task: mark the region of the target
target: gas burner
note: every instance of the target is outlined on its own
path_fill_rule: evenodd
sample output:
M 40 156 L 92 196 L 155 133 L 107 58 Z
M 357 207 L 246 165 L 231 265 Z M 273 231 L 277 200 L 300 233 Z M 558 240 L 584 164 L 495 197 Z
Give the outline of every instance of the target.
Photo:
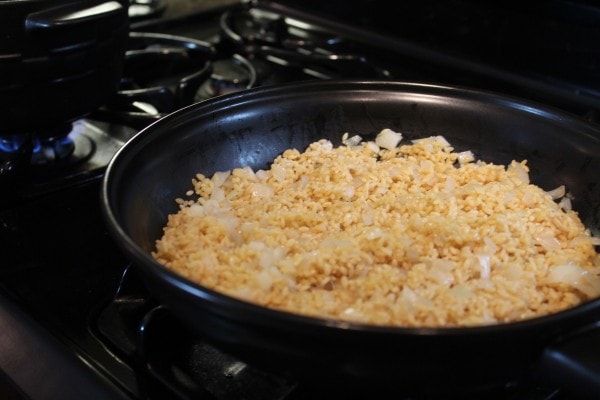
M 201 101 L 216 96 L 227 94 L 254 87 L 256 85 L 259 72 L 262 77 L 269 75 L 269 66 L 265 63 L 258 60 L 251 61 L 235 53 L 231 58 L 217 60 L 212 63 L 213 71 L 209 79 L 201 85 L 195 96 L 195 101 Z
M 261 58 L 289 70 L 297 70 L 309 77 L 320 79 L 348 78 L 358 76 L 376 78 L 392 78 L 389 71 L 371 60 L 364 54 L 357 51 L 354 45 L 338 36 L 312 25 L 289 18 L 285 18 L 275 13 L 252 8 L 248 10 L 228 11 L 221 16 L 220 23 L 222 46 L 250 58 Z
M 275 45 L 281 43 L 285 37 L 289 37 L 288 27 L 284 18 L 275 13 L 251 8 L 252 9 L 235 12 L 230 11 L 225 13 L 221 16 L 220 22 L 221 32 L 224 38 L 238 45 L 259 44 L 270 44 Z
M 0 137 L 0 154 L 3 159 L 13 158 L 20 153 L 24 157 L 28 157 L 31 167 L 46 171 L 50 171 L 70 168 L 87 160 L 94 153 L 94 143 L 86 136 L 82 134 L 83 127 L 80 121 L 72 124 L 68 123 L 58 128 L 39 133 L 28 135 L 4 135 Z M 31 151 L 26 154 L 22 152 L 27 140 L 30 142 Z
M 119 90 L 107 104 L 93 114 L 94 118 L 122 123 L 140 129 L 167 114 L 192 103 L 200 85 L 210 76 L 212 70 L 211 61 L 215 54 L 215 49 L 210 43 L 190 38 L 164 34 L 140 32 L 130 32 L 123 76 Z
M 42 133 L 0 135 L 0 192 L 11 194 L 6 196 L 0 196 L 0 203 L 6 204 L 34 198 L 65 189 L 100 177 L 111 159 L 125 141 L 132 137 L 138 130 L 127 126 L 84 118 L 65 124 L 59 128 L 47 130 Z
M 158 17 L 163 14 L 167 6 L 166 0 L 130 0 L 129 3 L 128 14 L 131 19 L 135 20 Z

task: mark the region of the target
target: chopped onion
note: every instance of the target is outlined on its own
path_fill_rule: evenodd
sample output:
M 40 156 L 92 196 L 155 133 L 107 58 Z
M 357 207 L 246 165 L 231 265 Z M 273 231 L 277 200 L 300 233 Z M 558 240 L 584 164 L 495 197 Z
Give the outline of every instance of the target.
M 218 202 L 223 202 L 221 201 L 225 200 L 225 191 L 220 187 L 214 187 L 210 197 L 211 200 L 214 200 Z
M 256 174 L 255 174 L 258 179 L 263 181 L 268 179 L 270 175 L 267 171 L 261 169 L 257 171 Z
M 552 190 L 546 192 L 554 199 L 554 200 L 564 197 L 566 192 L 564 184 L 560 186 Z
M 204 215 L 204 207 L 201 205 L 197 203 L 193 204 L 188 208 L 190 214 L 194 216 L 200 216 Z
M 299 184 L 300 188 L 304 188 L 309 183 L 309 179 L 306 175 L 302 175 L 300 178 Z
M 563 197 L 559 203 L 559 206 L 565 211 L 571 211 L 572 209 L 572 205 L 571 200 L 567 197 Z
M 454 277 L 451 271 L 454 269 L 454 265 L 451 261 L 439 259 L 434 259 L 431 263 L 429 270 L 429 275 L 434 279 L 440 284 L 445 285 L 451 285 L 454 281 Z
M 256 178 L 254 171 L 248 166 L 244 166 L 246 167 L 237 168 L 232 171 L 232 174 L 247 179 L 254 181 Z
M 215 214 L 216 220 L 217 218 L 218 223 L 225 227 L 226 230 L 229 235 L 235 235 L 239 224 L 239 220 L 234 216 L 230 214 L 226 214 L 220 213 L 222 214 Z
M 451 292 L 457 299 L 462 300 L 467 300 L 472 297 L 473 294 L 470 288 L 462 284 L 458 284 L 451 288 Z
M 396 148 L 402 139 L 402 133 L 395 132 L 390 129 L 386 128 L 381 131 L 376 137 L 375 142 L 379 147 L 384 148 L 390 150 Z
M 428 143 L 432 144 L 434 143 L 438 143 L 442 145 L 442 147 L 448 147 L 451 145 L 448 141 L 444 136 L 440 135 L 433 135 L 435 136 L 431 136 L 424 138 L 416 139 L 412 140 L 412 143 L 415 144 L 424 143 Z
M 274 192 L 274 190 L 271 186 L 266 184 L 254 183 L 251 187 L 251 192 L 253 197 L 268 197 L 266 198 L 273 196 Z
M 320 140 L 319 139 L 318 143 L 322 149 L 326 151 L 330 151 L 333 149 L 333 145 L 331 141 L 324 139 Z
M 219 202 L 213 199 L 202 199 L 205 201 L 202 203 L 202 207 L 203 205 L 205 215 L 214 215 L 220 212 L 222 212 L 223 208 Z
M 380 148 L 376 143 L 372 141 L 368 141 L 366 144 L 366 148 L 370 150 L 374 153 L 379 153 L 381 149 Z
M 561 247 L 561 243 L 554 236 L 554 235 L 549 234 L 545 234 L 539 236 L 535 238 L 537 243 L 541 245 L 546 251 L 551 251 L 559 249 Z
M 250 241 L 247 245 L 250 250 L 258 252 L 262 252 L 265 248 L 266 246 L 264 242 L 260 241 Z
M 286 169 L 282 166 L 277 164 L 272 164 L 271 169 L 272 176 L 279 182 L 281 182 L 285 180 L 287 173 Z
M 353 186 L 347 186 L 343 188 L 343 198 L 346 200 L 351 200 L 355 193 L 355 190 Z
M 362 138 L 362 137 L 358 135 L 354 135 L 354 136 L 348 138 L 348 133 L 344 133 L 345 137 L 342 138 L 342 143 L 345 145 L 349 147 L 353 147 L 359 145 L 363 139 Z
M 486 254 L 481 254 L 477 256 L 479 262 L 480 270 L 480 278 L 483 279 L 489 279 L 490 277 L 491 266 L 490 261 L 490 256 Z
M 566 264 L 552 267 L 548 276 L 549 281 L 553 283 L 564 283 L 576 288 L 590 298 L 594 298 L 600 296 L 600 278 L 594 275 L 580 266 L 572 264 Z
M 269 290 L 274 282 L 273 278 L 268 271 L 263 271 L 259 272 L 256 276 L 256 282 L 259 287 L 263 290 Z
M 223 185 L 223 184 L 227 179 L 230 176 L 231 172 L 229 171 L 218 171 L 213 174 L 212 179 L 211 179 L 215 187 L 219 187 Z
M 259 264 L 261 268 L 266 269 L 275 266 L 277 262 L 281 260 L 285 256 L 285 251 L 283 247 L 277 246 L 279 247 L 271 248 L 266 247 L 265 249 L 260 252 Z
M 498 246 L 496 244 L 492 239 L 488 237 L 484 237 L 483 239 L 488 253 L 493 254 L 498 250 Z
M 383 236 L 383 231 L 378 227 L 374 227 L 376 228 L 369 229 L 366 233 L 366 239 L 369 240 L 373 240 L 379 238 Z
M 463 165 L 474 161 L 475 159 L 474 154 L 469 150 L 457 153 L 458 157 L 458 161 L 460 165 Z
M 402 169 L 396 166 L 392 166 L 392 167 L 388 169 L 388 173 L 390 177 L 399 177 L 402 175 L 403 171 Z

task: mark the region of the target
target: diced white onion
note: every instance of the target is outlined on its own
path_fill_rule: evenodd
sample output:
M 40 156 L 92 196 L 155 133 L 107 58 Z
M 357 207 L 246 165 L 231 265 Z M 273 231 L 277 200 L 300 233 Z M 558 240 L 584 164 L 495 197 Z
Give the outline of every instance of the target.
M 451 292 L 457 299 L 462 300 L 467 300 L 472 297 L 473 294 L 470 288 L 462 284 L 458 284 L 453 287 L 452 286 Z
M 463 165 L 474 161 L 475 159 L 474 154 L 469 150 L 457 153 L 458 157 L 458 161 L 460 165 Z
M 383 232 L 378 226 L 367 231 L 365 236 L 367 240 L 373 240 L 379 238 L 383 236 Z
M 346 138 L 342 138 L 342 140 L 343 144 L 349 147 L 353 147 L 359 145 L 363 139 L 362 138 L 362 137 L 358 135 L 354 135 L 354 136 L 348 138 L 347 135 L 348 135 L 346 132 Z
M 235 169 L 231 172 L 237 176 L 247 179 L 251 180 L 255 180 L 256 177 L 254 171 L 248 166 L 244 166 L 246 167 L 238 168 Z
M 382 148 L 390 150 L 396 148 L 402 139 L 402 134 L 398 132 L 395 132 L 390 129 L 386 128 L 381 131 L 376 137 L 375 141 L 376 145 Z
M 210 197 L 210 199 L 219 202 L 223 202 L 221 201 L 225 200 L 225 191 L 220 187 L 214 187 Z
M 269 290 L 272 285 L 274 281 L 273 278 L 268 271 L 260 271 L 256 276 L 256 282 L 259 287 L 263 290 Z
M 454 277 L 451 271 L 453 269 L 453 265 L 449 262 L 444 260 L 435 260 L 432 264 L 428 272 L 431 277 L 436 280 L 438 284 L 450 286 L 454 281 Z
M 539 236 L 535 238 L 537 243 L 541 245 L 546 251 L 551 251 L 559 249 L 561 247 L 561 243 L 553 235 L 549 234 L 545 234 Z
M 554 200 L 564 197 L 566 192 L 564 184 L 560 186 L 547 192 Z
M 266 248 L 260 252 L 260 256 L 259 263 L 260 267 L 264 269 L 270 268 L 275 266 L 277 262 L 281 260 L 285 254 L 285 250 L 281 247 L 277 247 L 273 248 Z M 278 271 L 276 268 L 274 270 Z
M 256 176 L 258 179 L 263 181 L 268 179 L 270 175 L 267 171 L 261 169 L 256 172 Z
M 267 198 L 273 196 L 274 192 L 274 190 L 270 185 L 258 183 L 254 183 L 251 187 L 251 192 L 253 197 L 265 197 Z
M 490 260 L 490 256 L 486 254 L 481 254 L 477 256 L 479 262 L 480 270 L 480 278 L 483 279 L 489 279 L 490 277 L 491 267 Z
M 333 150 L 333 145 L 331 141 L 324 139 L 320 140 L 318 142 L 322 150 L 329 151 Z
M 217 214 L 215 216 L 220 224 L 224 226 L 229 235 L 235 232 L 237 228 L 239 223 L 238 219 L 234 216 L 230 214 Z
M 229 171 L 218 171 L 213 174 L 212 179 L 211 179 L 215 187 L 219 187 L 223 185 L 223 184 L 227 179 L 230 176 L 231 172 Z
M 486 236 L 484 239 L 483 239 L 486 246 L 487 252 L 490 254 L 495 254 L 498 249 L 498 247 L 494 241 L 490 238 Z
M 196 204 L 192 204 L 188 209 L 190 214 L 194 216 L 200 216 L 204 215 L 204 208 L 202 205 L 195 203 Z
M 282 166 L 277 164 L 272 164 L 271 168 L 271 172 L 274 178 L 279 182 L 281 182 L 285 180 L 287 173 L 286 169 Z
M 600 278 L 594 275 L 580 266 L 572 264 L 553 266 L 550 270 L 548 277 L 549 281 L 555 283 L 564 283 L 576 288 L 590 298 L 594 298 L 600 296 Z
M 367 143 L 366 141 L 366 148 L 370 150 L 374 153 L 379 153 L 381 149 L 380 148 L 376 143 L 372 141 L 368 141 Z
M 565 211 L 571 211 L 572 209 L 572 205 L 571 200 L 567 197 L 563 197 L 559 203 L 559 206 Z
M 427 137 L 423 138 L 417 139 L 412 140 L 412 143 L 415 144 L 427 143 L 431 144 L 438 143 L 442 145 L 442 147 L 448 147 L 451 145 L 448 141 L 444 136 L 440 135 L 435 135 Z
M 343 195 L 344 199 L 349 200 L 351 200 L 355 193 L 355 190 L 353 186 L 347 186 L 343 188 Z

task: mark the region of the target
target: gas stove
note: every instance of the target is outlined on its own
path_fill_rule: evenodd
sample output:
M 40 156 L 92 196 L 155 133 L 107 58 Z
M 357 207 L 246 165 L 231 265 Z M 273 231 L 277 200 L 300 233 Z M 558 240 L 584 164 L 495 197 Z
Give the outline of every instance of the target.
M 529 63 L 521 64 L 523 48 L 499 58 L 515 40 L 516 31 L 508 28 L 528 10 L 515 14 L 508 8 L 485 10 L 475 2 L 456 2 L 454 9 L 441 2 L 423 2 L 411 9 L 394 10 L 404 25 L 401 29 L 375 1 L 338 2 L 242 2 L 174 15 L 168 13 L 175 2 L 131 2 L 131 22 L 123 75 L 118 91 L 104 104 L 84 117 L 45 132 L 28 135 L 3 135 L 0 139 L 1 172 L 0 235 L 3 250 L 0 271 L 0 394 L 4 398 L 59 399 L 92 398 L 115 399 L 316 399 L 342 395 L 352 398 L 376 394 L 378 388 L 367 388 L 367 393 L 344 393 L 343 387 L 317 387 L 284 374 L 267 372 L 238 360 L 199 338 L 169 313 L 145 288 L 133 267 L 108 235 L 99 209 L 99 186 L 105 167 L 118 149 L 143 128 L 173 111 L 220 95 L 259 86 L 302 80 L 347 78 L 413 81 L 472 86 L 530 98 L 595 121 L 600 107 L 600 93 L 591 76 L 598 66 L 583 43 L 575 50 L 564 36 L 564 49 L 575 58 L 572 65 L 563 60 L 559 75 L 551 67 L 541 70 Z M 509 383 L 485 393 L 485 398 L 510 399 L 568 399 L 559 388 L 527 381 Z M 567 2 L 554 2 L 544 15 L 558 12 Z M 400 398 L 420 399 L 418 394 L 400 394 Z M 580 7 L 600 13 L 591 5 L 581 3 Z M 486 42 L 485 52 L 473 50 Z M 539 58 L 549 54 L 538 48 Z

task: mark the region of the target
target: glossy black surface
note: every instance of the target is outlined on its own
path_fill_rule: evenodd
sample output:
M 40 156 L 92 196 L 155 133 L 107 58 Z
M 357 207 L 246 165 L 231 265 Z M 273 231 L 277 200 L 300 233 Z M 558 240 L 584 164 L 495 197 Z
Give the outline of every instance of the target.
M 600 36 L 600 5 L 597 1 L 575 0 L 566 0 L 481 2 L 476 0 L 452 0 L 448 1 L 424 0 L 417 2 L 402 2 L 394 5 L 394 12 L 389 12 L 390 6 L 379 0 L 341 0 L 324 2 L 317 0 L 284 0 L 279 2 L 324 18 L 342 21 L 348 25 L 394 37 L 403 42 L 417 44 L 429 49 L 434 49 L 448 55 L 499 68 L 554 85 L 565 93 L 580 91 L 582 96 L 598 97 L 600 93 L 600 81 L 597 74 L 599 50 L 595 43 Z M 505 82 L 505 87 L 513 86 L 514 82 Z
M 442 133 L 458 150 L 472 149 L 478 159 L 505 164 L 514 159 L 528 159 L 532 181 L 548 190 L 563 183 L 574 196 L 573 206 L 590 229 L 597 233 L 600 226 L 600 189 L 597 172 L 600 168 L 600 130 L 579 119 L 543 106 L 485 92 L 453 87 L 393 82 L 327 81 L 263 87 L 193 105 L 170 115 L 142 131 L 121 149 L 108 167 L 103 186 L 102 208 L 112 233 L 147 281 L 152 292 L 198 332 L 244 360 L 275 370 L 286 364 L 296 375 L 355 383 L 376 382 L 393 387 L 400 379 L 406 391 L 437 391 L 429 385 L 432 379 L 446 390 L 487 387 L 521 378 L 534 363 L 542 349 L 559 335 L 592 322 L 600 316 L 600 302 L 596 301 L 563 313 L 513 324 L 465 329 L 414 329 L 375 327 L 335 321 L 308 318 L 270 310 L 224 296 L 178 277 L 153 261 L 150 254 L 169 213 L 178 209 L 174 199 L 183 195 L 190 187 L 190 179 L 198 172 L 206 175 L 242 166 L 265 168 L 279 154 L 289 148 L 303 149 L 312 142 L 325 137 L 339 145 L 343 131 L 371 138 L 386 127 L 403 133 L 408 140 Z

